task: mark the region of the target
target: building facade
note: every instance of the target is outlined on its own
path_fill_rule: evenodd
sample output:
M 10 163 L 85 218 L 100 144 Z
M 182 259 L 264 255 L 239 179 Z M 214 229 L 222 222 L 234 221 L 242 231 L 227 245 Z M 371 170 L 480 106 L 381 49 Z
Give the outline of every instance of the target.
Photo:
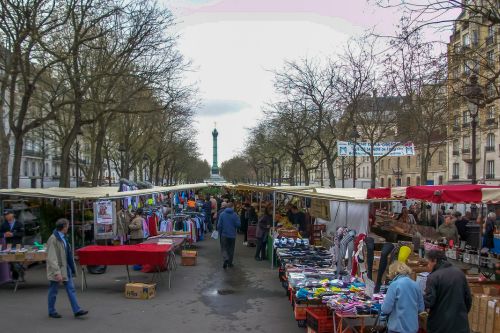
M 495 75 L 500 69 L 500 44 L 498 38 L 500 27 L 496 25 L 491 25 L 481 17 L 471 17 L 465 10 L 458 18 L 448 45 L 448 80 L 449 114 L 450 123 L 448 129 L 448 184 L 471 183 L 472 173 L 472 151 L 471 114 L 466 97 L 457 97 L 473 73 L 479 77 L 479 83 L 483 88 L 486 99 L 490 99 L 491 103 L 487 103 L 484 107 L 479 108 L 477 120 L 476 149 L 476 178 L 479 183 L 500 185 L 500 145 L 499 114 L 500 101 L 497 97 L 498 81 Z

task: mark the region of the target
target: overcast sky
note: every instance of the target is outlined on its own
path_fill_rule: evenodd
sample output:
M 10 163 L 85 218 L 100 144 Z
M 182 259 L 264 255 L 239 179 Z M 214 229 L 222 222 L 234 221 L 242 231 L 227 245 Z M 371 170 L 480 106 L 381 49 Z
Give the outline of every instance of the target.
M 369 4 L 364 0 L 162 0 L 178 19 L 179 50 L 193 62 L 195 71 L 188 74 L 188 81 L 199 83 L 201 105 L 196 117 L 198 130 L 197 141 L 203 158 L 212 163 L 212 145 L 211 132 L 216 122 L 219 133 L 219 163 L 232 157 L 243 150 L 248 128 L 256 124 L 261 115 L 262 106 L 273 98 L 272 75 L 271 71 L 280 68 L 286 60 L 293 60 L 306 57 L 329 56 L 344 45 L 349 37 L 361 34 L 375 25 L 378 31 L 392 31 L 399 17 Z

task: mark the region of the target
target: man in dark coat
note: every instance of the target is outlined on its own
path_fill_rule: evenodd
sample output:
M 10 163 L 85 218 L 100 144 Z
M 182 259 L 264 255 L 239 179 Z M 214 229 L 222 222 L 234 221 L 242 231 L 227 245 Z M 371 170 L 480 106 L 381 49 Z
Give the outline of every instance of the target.
M 22 245 L 22 240 L 25 233 L 24 224 L 20 222 L 16 221 L 13 211 L 4 211 L 4 222 L 0 226 L 0 239 L 4 238 L 6 244 L 11 244 L 14 249 L 18 245 Z M 19 280 L 24 281 L 24 269 L 22 265 L 18 263 L 10 263 L 10 268 L 13 280 Z M 0 247 L 1 249 L 1 242 Z
M 6 244 L 10 244 L 14 247 L 19 244 L 22 244 L 22 239 L 24 235 L 24 227 L 23 223 L 16 221 L 14 215 L 12 211 L 6 211 L 4 214 L 5 221 L 0 225 L 0 238 L 5 238 Z
M 426 308 L 429 312 L 427 327 L 428 333 L 469 333 L 468 313 L 471 309 L 472 301 L 471 293 L 464 273 L 459 269 L 448 262 L 444 252 L 437 250 L 432 250 L 427 253 L 428 267 L 431 272 L 427 279 L 426 290 L 424 299 Z

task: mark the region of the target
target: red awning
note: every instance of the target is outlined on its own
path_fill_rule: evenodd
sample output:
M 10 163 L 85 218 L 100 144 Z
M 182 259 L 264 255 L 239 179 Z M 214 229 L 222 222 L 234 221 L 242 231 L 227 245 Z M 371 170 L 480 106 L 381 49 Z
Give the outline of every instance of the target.
M 387 188 L 369 189 L 367 193 L 367 199 L 390 199 L 395 200 L 408 199 L 421 200 L 434 203 L 469 203 L 496 202 L 500 201 L 500 186 L 476 185 L 438 185 L 436 186 L 412 186 L 404 188 Z M 488 194 L 483 196 L 483 192 Z

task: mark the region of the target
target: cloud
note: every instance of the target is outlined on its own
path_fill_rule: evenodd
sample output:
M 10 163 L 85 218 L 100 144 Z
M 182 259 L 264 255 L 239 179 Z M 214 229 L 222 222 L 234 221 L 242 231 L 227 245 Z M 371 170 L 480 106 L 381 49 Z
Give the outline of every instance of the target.
M 246 102 L 238 100 L 216 99 L 208 99 L 210 100 L 205 100 L 197 111 L 198 116 L 203 117 L 209 117 L 218 116 L 222 115 L 227 114 L 237 113 L 244 109 L 245 109 L 251 106 Z

